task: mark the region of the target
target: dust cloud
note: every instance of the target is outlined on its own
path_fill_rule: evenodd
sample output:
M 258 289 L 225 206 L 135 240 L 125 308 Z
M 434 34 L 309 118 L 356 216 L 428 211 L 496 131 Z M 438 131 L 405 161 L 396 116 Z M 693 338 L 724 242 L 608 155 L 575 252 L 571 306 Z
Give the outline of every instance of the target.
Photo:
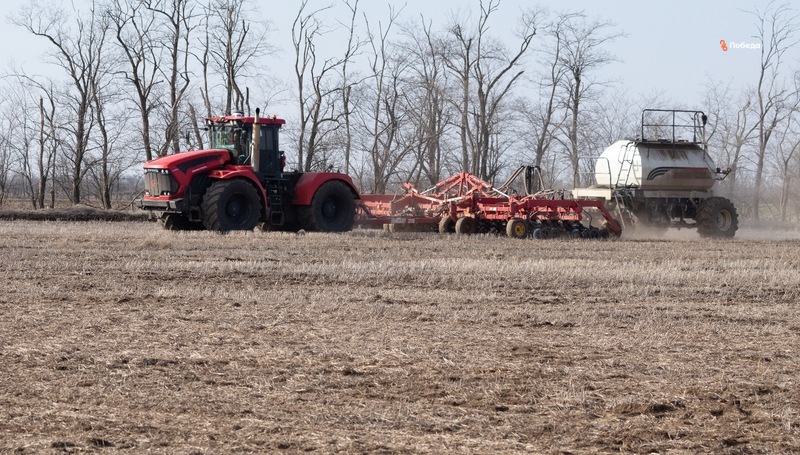
M 622 232 L 622 239 L 635 240 L 654 240 L 677 241 L 685 241 L 704 240 L 695 229 L 687 228 L 664 228 L 639 227 Z M 800 240 L 800 230 L 780 227 L 769 228 L 744 225 L 737 230 L 734 240 L 765 241 L 781 241 Z

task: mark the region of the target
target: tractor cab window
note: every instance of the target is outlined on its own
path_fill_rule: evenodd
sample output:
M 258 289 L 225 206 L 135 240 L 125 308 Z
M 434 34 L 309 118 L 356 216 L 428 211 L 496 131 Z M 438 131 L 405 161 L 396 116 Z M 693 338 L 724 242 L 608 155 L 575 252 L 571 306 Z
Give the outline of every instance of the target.
M 281 175 L 283 168 L 279 148 L 278 125 L 261 125 L 260 134 L 257 143 L 258 150 L 252 150 L 252 140 L 253 124 L 229 123 L 211 125 L 211 148 L 230 150 L 234 163 L 241 165 L 249 165 L 253 163 L 252 157 L 253 153 L 257 153 L 259 157 L 259 167 L 256 171 L 268 177 L 275 177 Z
M 278 127 L 265 125 L 261 127 L 261 135 L 259 143 L 260 161 L 260 167 L 259 172 L 269 177 L 276 177 L 282 174 L 282 170 L 278 140 Z
M 243 126 L 227 124 L 228 125 L 214 125 L 212 128 L 212 148 L 223 149 L 229 150 L 237 164 L 248 164 L 250 160 L 250 155 L 249 151 L 250 145 L 250 136 L 251 128 L 248 126 Z

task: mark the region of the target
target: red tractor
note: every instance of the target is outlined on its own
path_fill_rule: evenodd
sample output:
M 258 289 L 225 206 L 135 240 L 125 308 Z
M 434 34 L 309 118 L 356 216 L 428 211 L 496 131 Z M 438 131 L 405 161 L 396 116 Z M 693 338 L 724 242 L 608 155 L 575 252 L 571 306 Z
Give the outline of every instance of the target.
M 207 229 L 216 231 L 251 230 L 259 225 L 264 229 L 294 230 L 299 229 L 314 231 L 335 232 L 348 231 L 353 227 L 359 194 L 349 176 L 340 173 L 284 172 L 285 156 L 279 148 L 279 129 L 286 122 L 281 119 L 260 117 L 258 108 L 255 117 L 245 117 L 240 114 L 206 119 L 211 140 L 210 149 L 180 153 L 159 158 L 144 164 L 145 193 L 136 203 L 140 208 L 159 213 L 164 227 L 171 230 Z

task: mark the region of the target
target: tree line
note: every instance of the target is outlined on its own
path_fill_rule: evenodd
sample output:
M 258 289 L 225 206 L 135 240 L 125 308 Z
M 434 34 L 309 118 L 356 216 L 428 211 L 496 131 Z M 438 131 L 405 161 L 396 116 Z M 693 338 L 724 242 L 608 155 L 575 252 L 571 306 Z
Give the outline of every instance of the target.
M 245 0 L 98 0 L 65 10 L 34 3 L 11 15 L 12 23 L 46 44 L 50 75 L 35 75 L 17 67 L 5 71 L 0 116 L 0 202 L 12 195 L 25 196 L 35 209 L 53 205 L 57 197 L 79 204 L 89 195 L 109 209 L 115 197 L 140 183 L 138 169 L 143 161 L 208 145 L 201 118 L 236 112 L 251 114 L 257 107 L 290 106 L 282 143 L 292 168 L 305 171 L 336 169 L 350 174 L 363 192 L 388 192 L 406 180 L 424 188 L 458 172 L 469 172 L 490 181 L 499 180 L 521 163 L 541 166 L 548 185 L 566 187 L 590 185 L 591 159 L 616 140 L 638 136 L 641 108 L 699 108 L 708 114 L 709 151 L 719 164 L 735 170 L 721 185 L 746 215 L 798 219 L 800 202 L 796 197 L 800 178 L 800 73 L 785 53 L 798 43 L 796 13 L 787 5 L 773 4 L 748 12 L 760 50 L 759 76 L 742 88 L 712 81 L 703 90 L 703 106 L 686 106 L 658 94 L 646 96 L 627 93 L 623 81 L 602 80 L 604 66 L 618 63 L 613 44 L 625 39 L 623 30 L 612 22 L 577 11 L 557 13 L 536 7 L 519 12 L 516 24 L 500 23 L 498 11 L 506 6 L 499 0 L 474 1 L 447 19 L 434 19 L 391 5 L 376 18 L 366 14 L 358 0 L 300 1 L 288 29 L 291 59 L 277 59 L 274 26 L 257 18 L 266 16 Z M 274 62 L 287 60 L 290 66 L 275 78 Z

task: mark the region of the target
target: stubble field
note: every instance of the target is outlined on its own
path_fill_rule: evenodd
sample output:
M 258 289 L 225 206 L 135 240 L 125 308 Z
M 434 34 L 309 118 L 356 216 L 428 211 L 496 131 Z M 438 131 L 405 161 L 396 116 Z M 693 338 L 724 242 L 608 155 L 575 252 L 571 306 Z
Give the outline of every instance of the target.
M 169 233 L 150 223 L 0 221 L 0 452 L 316 453 L 790 453 L 800 451 L 800 399 L 798 349 L 800 345 L 800 240 L 702 241 L 689 234 L 655 240 L 583 241 L 525 241 L 501 238 L 355 232 L 342 235 L 262 233 Z

